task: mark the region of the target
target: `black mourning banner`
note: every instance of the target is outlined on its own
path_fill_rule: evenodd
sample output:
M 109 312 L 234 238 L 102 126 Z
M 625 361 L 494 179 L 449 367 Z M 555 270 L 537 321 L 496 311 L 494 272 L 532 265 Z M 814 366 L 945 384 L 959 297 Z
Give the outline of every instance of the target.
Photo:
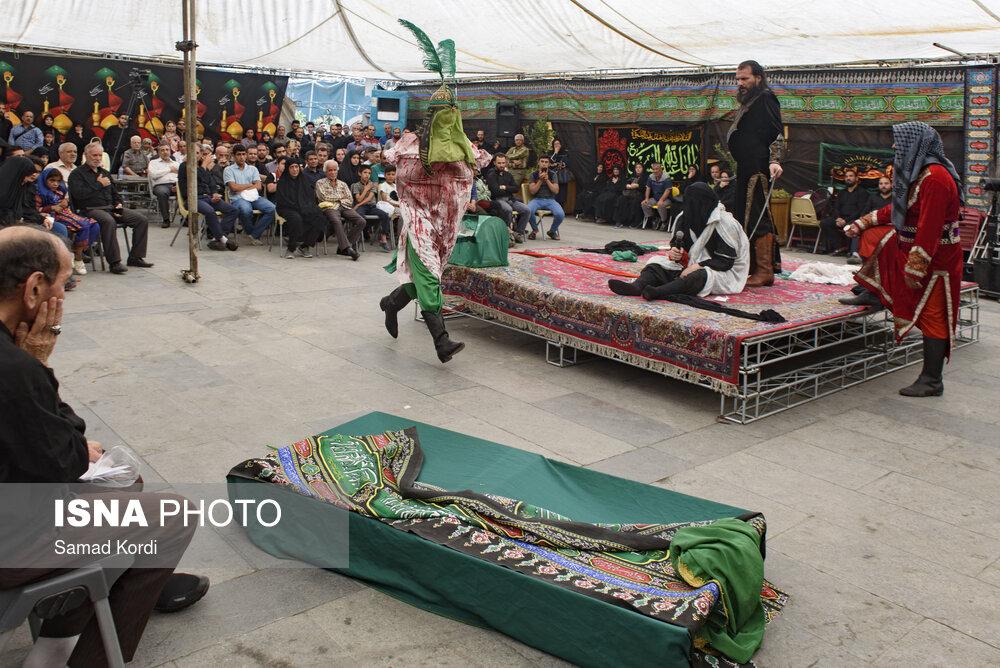
M 604 165 L 606 173 L 610 173 L 614 166 L 622 167 L 626 173 L 630 172 L 636 163 L 641 163 L 648 172 L 651 163 L 658 162 L 663 166 L 664 171 L 674 179 L 686 178 L 688 166 L 694 165 L 700 169 L 701 155 L 701 128 L 661 130 L 636 126 L 617 126 L 613 127 L 596 127 L 598 159 Z
M 45 114 L 52 115 L 57 133 L 68 135 L 76 123 L 83 123 L 85 135 L 101 137 L 106 129 L 118 124 L 118 114 L 131 113 L 130 125 L 145 138 L 157 139 L 162 136 L 166 122 L 181 120 L 184 98 L 183 69 L 179 66 L 150 65 L 131 61 L 28 55 L 0 51 L 0 102 L 6 102 L 11 115 L 11 122 L 17 124 L 22 114 L 29 110 L 35 114 L 35 126 L 42 127 Z M 214 140 L 240 140 L 246 129 L 274 133 L 287 87 L 288 77 L 197 68 L 197 117 L 195 124 L 202 135 Z M 184 118 L 187 128 L 192 125 Z
M 820 186 L 843 185 L 845 169 L 852 168 L 856 170 L 862 186 L 868 189 L 876 189 L 878 180 L 883 176 L 890 175 L 894 154 L 893 150 L 878 149 L 821 143 L 820 150 L 818 182 Z

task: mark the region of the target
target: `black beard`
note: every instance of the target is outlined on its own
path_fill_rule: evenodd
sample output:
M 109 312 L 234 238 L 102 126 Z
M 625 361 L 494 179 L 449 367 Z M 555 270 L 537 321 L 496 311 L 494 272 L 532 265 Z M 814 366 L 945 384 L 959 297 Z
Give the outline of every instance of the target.
M 753 100 L 760 92 L 761 87 L 758 85 L 751 88 L 745 93 L 737 92 L 736 99 L 740 104 L 746 104 Z

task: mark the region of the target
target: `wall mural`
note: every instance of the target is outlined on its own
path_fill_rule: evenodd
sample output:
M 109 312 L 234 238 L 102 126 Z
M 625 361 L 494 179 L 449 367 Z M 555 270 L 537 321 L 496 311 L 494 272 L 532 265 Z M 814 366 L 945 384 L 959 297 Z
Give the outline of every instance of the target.
M 26 109 L 35 113 L 35 126 L 41 127 L 43 115 L 53 115 L 53 128 L 65 135 L 71 131 L 75 123 L 82 123 L 87 133 L 100 138 L 108 128 L 118 125 L 118 115 L 131 111 L 131 125 L 145 138 L 157 139 L 162 136 L 166 121 L 185 119 L 182 67 L 150 65 L 132 61 L 26 55 L 0 51 L 1 101 L 7 103 L 12 124 L 20 124 L 20 116 Z M 274 133 L 287 85 L 287 77 L 231 72 L 198 67 L 196 90 L 198 98 L 196 124 L 199 132 L 213 139 L 241 139 L 246 128 Z

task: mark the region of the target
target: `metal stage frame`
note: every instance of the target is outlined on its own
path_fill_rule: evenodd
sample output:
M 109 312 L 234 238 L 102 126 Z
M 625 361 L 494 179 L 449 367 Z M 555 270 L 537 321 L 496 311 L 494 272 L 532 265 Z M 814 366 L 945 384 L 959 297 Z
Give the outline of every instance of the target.
M 919 332 L 912 334 L 896 346 L 890 314 L 886 311 L 841 316 L 777 332 L 749 337 L 742 341 L 736 394 L 720 394 L 720 422 L 747 424 L 915 364 L 922 360 L 922 340 Z M 571 366 L 599 357 L 592 353 L 580 351 L 569 344 L 559 342 L 463 308 L 463 299 L 446 295 L 446 317 L 470 317 L 526 334 L 546 341 L 546 362 L 559 367 Z M 971 283 L 960 290 L 959 320 L 956 327 L 955 349 L 979 341 L 979 287 Z M 686 381 L 711 389 L 710 380 Z

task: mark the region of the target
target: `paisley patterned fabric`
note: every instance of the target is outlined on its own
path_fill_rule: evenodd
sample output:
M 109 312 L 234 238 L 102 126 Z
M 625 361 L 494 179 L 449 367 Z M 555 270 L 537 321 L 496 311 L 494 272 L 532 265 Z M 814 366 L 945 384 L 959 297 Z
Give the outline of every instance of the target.
M 282 486 L 414 534 L 438 544 L 521 573 L 688 629 L 694 637 L 712 615 L 725 614 L 719 583 L 712 581 L 698 587 L 690 586 L 671 566 L 670 540 L 680 528 L 710 525 L 715 520 L 672 524 L 592 524 L 577 522 L 523 501 L 469 491 L 451 492 L 416 481 L 423 459 L 415 428 L 363 436 L 333 435 L 305 439 L 262 458 L 248 460 L 232 470 L 235 475 Z M 768 622 L 786 602 L 788 596 L 764 580 L 759 594 Z M 708 665 L 738 665 L 702 646 L 694 658 Z M 762 545 L 767 526 L 762 515 L 753 513 L 740 517 L 761 536 Z M 754 560 L 764 559 L 754 548 Z M 746 555 L 732 555 L 736 563 Z
M 838 303 L 842 288 L 777 279 L 772 287 L 746 288 L 739 295 L 727 295 L 724 305 L 753 313 L 770 307 L 787 319 L 779 325 L 753 321 L 681 305 L 613 294 L 607 286 L 608 278 L 637 270 L 608 256 L 580 252 L 572 248 L 546 249 L 543 256 L 510 253 L 508 267 L 474 269 L 448 265 L 441 279 L 444 294 L 460 298 L 463 307 L 588 352 L 623 361 L 681 379 L 708 384 L 714 391 L 736 395 L 742 341 L 747 337 L 784 330 L 864 310 Z M 793 271 L 799 263 L 785 260 L 784 267 Z

